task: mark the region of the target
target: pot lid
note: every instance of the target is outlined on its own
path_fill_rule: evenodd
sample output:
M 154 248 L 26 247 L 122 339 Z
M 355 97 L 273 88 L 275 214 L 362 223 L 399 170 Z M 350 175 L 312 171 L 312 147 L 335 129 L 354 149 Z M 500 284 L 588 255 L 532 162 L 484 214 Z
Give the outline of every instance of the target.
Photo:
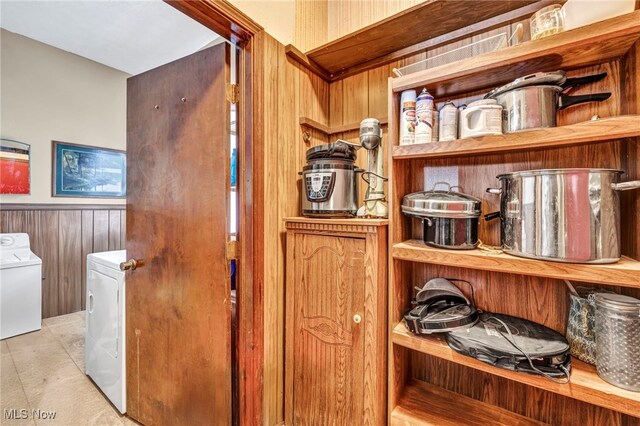
M 481 200 L 477 198 L 458 192 L 450 191 L 454 187 L 450 187 L 448 191 L 435 190 L 413 193 L 403 196 L 402 209 L 404 215 L 420 217 L 469 218 L 476 218 L 480 216 L 481 212 Z
M 359 146 L 342 140 L 337 141 L 332 143 L 320 145 L 309 149 L 306 152 L 306 158 L 307 162 L 316 159 L 345 159 L 355 161 L 356 157 L 356 151 Z
M 428 281 L 418 292 L 415 299 L 416 303 L 428 303 L 442 298 L 459 299 L 459 303 L 470 304 L 469 300 L 464 295 L 452 282 L 444 278 L 435 278 Z
M 597 307 L 600 307 L 614 310 L 621 313 L 629 313 L 640 312 L 640 300 L 630 296 L 612 293 L 598 293 L 595 297 Z
M 560 175 L 569 174 L 610 173 L 621 174 L 625 171 L 616 169 L 601 169 L 579 168 L 565 168 L 563 169 L 548 169 L 528 170 L 509 173 L 501 174 L 496 177 L 498 179 L 507 179 L 515 177 L 524 177 L 533 176 L 552 175 L 558 174 Z
M 538 85 L 548 85 L 561 86 L 566 80 L 566 72 L 560 70 L 552 72 L 530 74 L 519 78 L 509 83 L 494 89 L 484 96 L 485 99 L 495 98 L 495 97 L 508 91 L 523 87 Z

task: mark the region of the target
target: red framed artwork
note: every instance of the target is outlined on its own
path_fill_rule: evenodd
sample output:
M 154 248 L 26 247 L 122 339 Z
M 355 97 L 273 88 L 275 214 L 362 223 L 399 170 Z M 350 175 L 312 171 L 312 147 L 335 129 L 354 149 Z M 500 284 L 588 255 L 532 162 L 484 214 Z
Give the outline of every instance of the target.
M 6 139 L 0 139 L 0 194 L 30 194 L 30 145 L 24 143 Z

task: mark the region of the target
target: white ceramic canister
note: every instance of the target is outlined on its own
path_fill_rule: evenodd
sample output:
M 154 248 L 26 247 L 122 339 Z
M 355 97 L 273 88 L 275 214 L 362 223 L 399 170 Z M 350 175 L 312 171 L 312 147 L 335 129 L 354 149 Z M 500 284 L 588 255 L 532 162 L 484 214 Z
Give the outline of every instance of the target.
M 451 101 L 447 101 L 440 110 L 439 117 L 439 141 L 452 141 L 457 139 L 458 127 L 458 116 L 459 112 L 455 105 Z
M 432 111 L 432 117 L 433 117 L 432 121 L 433 125 L 432 130 L 432 141 L 437 142 L 439 139 L 439 113 L 434 103 L 434 108 Z
M 497 104 L 496 99 L 484 99 L 472 103 L 465 109 L 460 112 L 459 126 L 461 139 L 479 136 L 488 135 L 502 134 L 502 106 Z
M 434 107 L 434 103 L 433 96 L 424 88 L 416 100 L 416 114 L 415 143 L 424 143 L 431 142 L 432 138 L 433 116 L 432 112 Z
M 415 140 L 416 112 L 416 90 L 406 90 L 401 93 L 400 108 L 399 139 L 399 145 L 406 145 L 413 144 Z

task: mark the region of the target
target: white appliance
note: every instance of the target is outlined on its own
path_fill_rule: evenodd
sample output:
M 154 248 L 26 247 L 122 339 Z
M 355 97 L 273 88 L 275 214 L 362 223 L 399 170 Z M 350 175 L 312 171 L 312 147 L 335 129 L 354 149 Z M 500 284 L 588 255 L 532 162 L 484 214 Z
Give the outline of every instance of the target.
M 42 280 L 41 276 L 42 262 L 30 249 L 29 236 L 25 233 L 15 233 L 11 234 L 3 233 L 0 237 L 0 340 L 17 335 L 41 329 L 41 308 Z
M 86 310 L 87 322 L 85 340 L 85 350 L 86 372 L 121 413 L 126 413 L 125 318 L 125 273 L 119 269 L 119 263 L 126 261 L 126 250 L 88 254 L 87 259 L 87 279 Z

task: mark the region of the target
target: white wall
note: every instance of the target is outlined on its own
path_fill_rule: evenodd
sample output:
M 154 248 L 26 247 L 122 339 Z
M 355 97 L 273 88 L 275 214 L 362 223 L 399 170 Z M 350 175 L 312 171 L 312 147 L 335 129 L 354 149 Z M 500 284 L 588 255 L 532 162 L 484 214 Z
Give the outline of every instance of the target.
M 31 145 L 31 195 L 0 195 L 0 203 L 46 203 L 125 204 L 124 199 L 80 198 L 52 197 L 52 140 L 125 150 L 126 146 L 126 79 L 128 74 L 5 30 L 0 30 L 0 105 L 0 133 L 2 137 L 23 142 Z

